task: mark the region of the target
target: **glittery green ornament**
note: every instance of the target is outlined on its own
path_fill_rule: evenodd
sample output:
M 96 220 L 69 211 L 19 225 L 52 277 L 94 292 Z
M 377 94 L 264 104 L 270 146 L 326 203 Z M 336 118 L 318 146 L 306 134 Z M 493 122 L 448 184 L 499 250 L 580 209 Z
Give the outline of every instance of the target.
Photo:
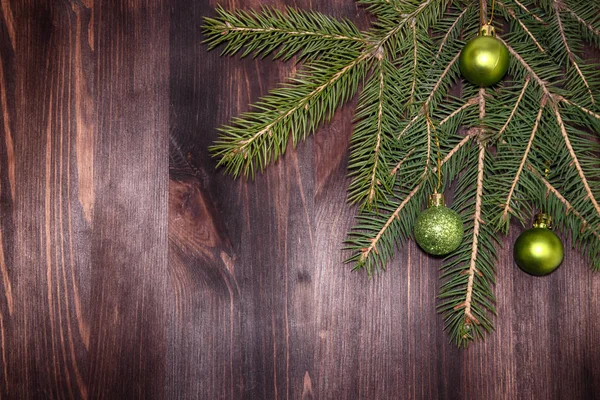
M 418 216 L 414 231 L 416 240 L 420 247 L 426 252 L 433 255 L 445 255 L 455 250 L 459 246 L 462 241 L 464 231 L 463 224 L 459 215 L 453 210 L 445 206 L 443 194 L 435 193 L 429 197 L 429 207 L 422 213 Z
M 552 272 L 561 264 L 564 254 L 564 248 L 560 239 L 553 231 L 549 229 L 551 222 L 551 218 L 545 214 L 538 214 L 532 228 L 522 233 L 516 240 L 513 251 L 515 261 L 522 270 L 530 274 L 538 276 L 546 275 Z

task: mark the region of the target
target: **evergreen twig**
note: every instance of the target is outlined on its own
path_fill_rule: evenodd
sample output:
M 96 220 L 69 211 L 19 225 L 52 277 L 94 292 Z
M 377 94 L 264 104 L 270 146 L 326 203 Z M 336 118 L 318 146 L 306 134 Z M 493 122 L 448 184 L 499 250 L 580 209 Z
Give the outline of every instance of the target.
M 303 64 L 294 76 L 253 105 L 252 109 L 225 125 L 211 150 L 232 176 L 252 176 L 285 153 L 289 140 L 294 146 L 330 118 L 336 109 L 360 91 L 351 142 L 349 201 L 360 205 L 356 225 L 348 234 L 347 249 L 351 251 L 348 262 L 370 274 L 386 268 L 399 246 L 411 238 L 414 223 L 427 197 L 436 187 L 436 152 L 432 150 L 432 131 L 440 142 L 442 187 L 455 183 L 453 206 L 467 227 L 462 245 L 444 261 L 438 307 L 453 342 L 462 347 L 493 329 L 496 244 L 501 233 L 507 233 L 512 217 L 524 224 L 536 207 L 552 215 L 559 231 L 571 239 L 586 256 L 594 270 L 600 270 L 600 166 L 598 162 L 600 125 L 600 112 L 596 100 L 600 95 L 600 68 L 583 56 L 582 38 L 591 46 L 600 49 L 600 7 L 597 3 L 572 0 L 496 0 L 498 36 L 511 55 L 510 78 L 487 91 L 465 84 L 459 97 L 451 96 L 448 89 L 459 81 L 458 58 L 465 41 L 473 37 L 488 19 L 486 0 L 359 0 L 375 17 L 372 28 L 362 32 L 347 20 L 338 20 L 313 11 L 265 8 L 258 11 L 228 11 L 218 6 L 215 18 L 205 18 L 204 32 L 209 49 L 221 45 L 225 54 L 268 56 L 288 60 L 294 58 Z M 508 22 L 509 31 L 501 33 L 501 16 Z

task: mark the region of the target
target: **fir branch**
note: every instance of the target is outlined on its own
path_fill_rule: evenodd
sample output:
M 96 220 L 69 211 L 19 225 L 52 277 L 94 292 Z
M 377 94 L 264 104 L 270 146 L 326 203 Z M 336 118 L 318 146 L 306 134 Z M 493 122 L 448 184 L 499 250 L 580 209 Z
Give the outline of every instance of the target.
M 428 110 L 437 92 L 441 86 L 445 78 L 456 63 L 460 55 L 459 51 L 452 59 L 442 72 L 438 78 L 435 82 L 431 91 L 429 95 L 423 104 L 421 111 L 416 114 L 402 130 L 397 137 L 399 141 L 403 136 L 423 115 L 424 110 Z
M 407 160 L 412 154 L 415 150 L 415 148 L 411 148 L 413 149 L 410 149 L 407 155 L 390 171 L 390 175 L 395 175 L 401 167 Z
M 536 46 L 544 54 L 545 50 L 540 43 L 540 41 L 534 36 L 530 30 L 524 23 L 516 14 L 514 10 L 507 6 L 499 0 L 496 0 L 498 5 L 505 10 L 507 15 L 511 17 L 514 21 L 518 23 L 521 27 L 532 40 Z
M 405 207 L 413 198 L 419 191 L 421 189 L 422 183 L 418 183 L 412 190 L 403 200 L 389 217 L 381 229 L 371 241 L 371 244 L 367 247 L 362 249 L 362 252 L 358 261 L 359 263 L 357 267 L 364 265 L 366 263 L 367 259 L 372 252 L 378 253 L 377 245 L 382 237 L 386 232 L 394 220 L 399 219 L 399 215 Z
M 454 65 L 458 60 L 460 55 L 459 51 L 452 59 L 448 64 L 439 77 L 435 83 L 431 92 L 424 104 L 424 108 L 428 108 L 432 101 L 437 91 L 443 83 L 444 79 Z
M 513 0 L 515 4 L 516 4 L 528 14 L 538 21 L 544 24 L 545 24 L 544 20 L 534 13 L 532 12 L 525 6 L 520 2 L 517 0 Z
M 274 119 L 262 129 L 249 138 L 240 141 L 237 150 L 242 152 L 251 144 L 263 135 L 271 133 L 271 129 L 277 124 L 299 110 L 306 107 L 306 106 L 310 100 L 318 96 L 327 88 L 338 81 L 341 77 L 358 64 L 367 58 L 367 54 L 363 54 L 362 56 L 353 60 L 336 73 L 332 75 L 329 79 L 322 83 L 313 90 L 304 96 L 284 113 Z
M 600 114 L 598 114 L 586 108 L 567 99 L 563 97 L 560 97 L 559 100 L 567 104 L 575 107 L 582 111 L 586 114 L 600 120 Z
M 585 27 L 596 36 L 600 37 L 600 30 L 596 28 L 582 18 L 570 8 L 566 6 L 566 9 L 572 17 L 576 19 L 581 25 Z
M 456 18 L 452 23 L 447 32 L 442 39 L 439 46 L 435 56 L 435 60 L 437 60 L 442 52 L 442 50 L 447 42 L 451 35 L 455 30 L 462 18 L 466 15 L 470 8 L 466 7 Z
M 441 164 L 442 165 L 446 164 L 461 148 L 473 137 L 472 135 L 468 135 L 464 137 L 463 137 L 459 143 L 450 151 L 448 152 L 446 156 L 442 159 Z M 433 171 L 431 172 L 436 173 L 437 173 L 437 168 L 434 167 Z
M 570 213 L 576 216 L 582 223 L 585 228 L 590 230 L 593 235 L 600 239 L 600 233 L 596 227 L 596 229 L 592 228 L 588 222 L 577 209 L 575 209 L 569 201 L 540 173 L 530 164 L 528 164 L 527 167 L 544 185 L 550 193 L 551 193 L 565 206 L 567 213 Z
M 576 168 L 579 176 L 587 194 L 588 199 L 593 205 L 598 215 L 600 216 L 600 206 L 597 201 L 590 187 L 587 179 L 582 168 L 578 158 L 574 150 L 572 145 L 560 112 L 556 104 L 552 104 L 553 110 L 563 138 L 566 146 L 571 157 L 572 161 Z
M 461 176 L 456 189 L 453 209 L 469 214 L 465 243 L 449 256 L 449 260 L 442 267 L 443 272 L 442 277 L 444 281 L 440 289 L 440 302 L 438 309 L 444 316 L 445 328 L 458 346 L 466 345 L 477 337 L 483 337 L 483 332 L 494 329 L 485 311 L 495 313 L 494 303 L 495 299 L 491 287 L 494 282 L 494 271 L 493 262 L 496 256 L 493 244 L 495 237 L 486 225 L 484 216 L 486 207 L 484 202 L 486 173 L 486 153 L 485 144 L 479 135 L 476 150 L 472 151 L 467 168 Z M 478 94 L 479 111 L 477 132 L 483 132 L 486 115 L 486 100 L 485 89 L 481 88 Z
M 376 136 L 376 144 L 373 157 L 374 161 L 370 179 L 370 186 L 368 198 L 370 205 L 373 201 L 375 196 L 375 188 L 379 183 L 376 174 L 380 162 L 380 158 L 382 135 L 383 103 L 383 96 L 385 84 L 383 68 L 381 65 L 383 61 L 381 59 L 378 64 L 380 65 L 378 74 L 379 86 L 377 113 Z
M 587 80 L 577 62 L 577 57 L 571 49 L 568 42 L 563 25 L 563 23 L 560 15 L 561 7 L 560 3 L 556 0 L 554 0 L 554 4 L 555 16 L 558 29 L 563 45 L 568 57 L 568 59 L 576 70 L 582 82 L 585 86 L 587 90 L 592 104 L 594 104 L 595 100 L 590 86 Z
M 222 25 L 216 26 L 212 29 L 222 29 L 221 35 L 225 35 L 239 32 L 246 35 L 252 33 L 256 33 L 266 35 L 275 33 L 293 36 L 305 36 L 314 37 L 321 40 L 325 39 L 354 42 L 362 44 L 367 44 L 366 39 L 354 36 L 347 36 L 339 34 L 331 34 L 320 32 L 270 27 L 251 28 L 243 26 L 235 26 L 228 22 L 226 22 Z M 239 35 L 245 39 L 246 37 L 242 35 Z
M 438 125 L 439 127 L 443 125 L 467 108 L 473 105 L 478 104 L 479 100 L 475 97 L 473 97 L 461 106 L 452 112 L 441 121 Z
M 523 98 L 523 97 L 531 79 L 529 75 L 525 78 L 525 82 L 522 89 L 512 110 L 509 116 L 504 124 L 497 134 L 497 138 L 499 139 L 510 123 L 515 115 L 516 111 L 518 108 Z
M 288 133 L 290 129 L 294 131 L 294 144 L 300 139 L 313 132 L 326 114 L 321 109 L 315 114 L 313 105 L 327 110 L 329 115 L 357 89 L 358 79 L 366 74 L 365 64 L 382 52 L 385 44 L 405 27 L 405 23 L 412 22 L 430 5 L 435 4 L 433 0 L 429 0 L 417 7 L 411 12 L 405 15 L 398 25 L 389 31 L 381 38 L 369 43 L 363 50 L 346 65 L 339 65 L 335 73 L 328 63 L 335 64 L 341 58 L 333 52 L 314 61 L 307 66 L 308 71 L 314 75 L 320 74 L 323 79 L 317 82 L 307 74 L 295 79 L 296 85 L 289 85 L 279 90 L 275 91 L 254 106 L 262 112 L 247 113 L 234 120 L 235 125 L 223 127 L 221 137 L 211 149 L 214 155 L 220 158 L 218 165 L 223 165 L 235 178 L 241 174 L 253 176 L 256 168 L 262 169 L 269 163 L 275 160 L 285 151 Z M 253 19 L 261 20 L 258 14 L 250 15 L 239 12 L 245 19 L 243 23 L 251 24 Z M 344 78 L 354 70 L 358 71 L 349 78 L 352 90 L 347 91 L 343 83 L 349 84 Z M 312 86 L 312 90 L 299 96 L 301 90 Z M 345 52 L 354 55 L 356 50 L 347 48 Z M 338 98 L 331 99 L 331 94 L 343 94 Z M 280 14 L 274 12 L 277 17 L 285 18 Z M 209 19 L 209 26 L 215 22 Z M 262 138 L 267 137 L 272 138 L 267 141 Z M 213 45 L 220 43 L 214 40 Z M 270 152 L 264 151 L 265 146 Z M 269 15 L 269 10 L 263 13 Z M 250 46 L 254 51 L 256 46 Z
M 502 212 L 501 220 L 508 221 L 509 217 L 509 213 L 511 210 L 511 201 L 516 188 L 527 160 L 541 120 L 545 105 L 547 101 L 547 97 L 543 97 L 540 106 L 538 113 L 533 126 L 530 137 L 520 163 L 512 183 L 506 199 L 504 203 L 504 208 Z
M 396 128 L 396 121 L 401 118 L 400 112 L 401 102 L 389 91 L 399 84 L 394 66 L 387 60 L 384 48 L 380 47 L 373 73 L 364 87 L 358 104 L 352 143 L 349 167 L 353 180 L 349 188 L 349 202 L 360 203 L 362 207 L 370 208 L 384 201 L 392 189 L 393 179 L 388 173 L 389 169 L 387 162 L 390 144 L 393 138 L 393 133 Z
M 438 19 L 442 16 L 445 10 L 446 1 L 438 0 L 428 0 L 421 3 L 417 2 L 416 4 L 406 1 L 391 1 L 367 0 L 360 3 L 374 5 L 378 19 L 375 25 L 381 29 L 371 31 L 371 34 L 381 37 L 380 45 L 388 47 L 391 55 L 395 57 L 399 56 L 399 49 L 402 49 L 410 33 L 411 25 L 414 24 L 420 32 L 427 33 L 427 28 L 436 23 Z M 374 10 L 370 6 L 369 10 Z
M 332 114 L 338 106 L 348 100 L 358 88 L 359 81 L 366 73 L 367 62 L 371 57 L 371 52 L 364 52 L 359 55 L 351 52 L 345 61 L 341 56 L 334 55 L 330 58 L 323 59 L 310 65 L 287 85 L 273 91 L 253 107 L 260 111 L 244 113 L 241 117 L 233 119 L 233 125 L 223 127 L 219 138 L 211 148 L 214 156 L 221 157 L 217 165 L 224 165 L 229 173 L 236 177 L 240 175 L 253 176 L 256 168 L 262 169 L 269 163 L 275 160 L 285 151 L 290 131 L 292 132 L 294 145 L 308 134 L 313 133 L 321 122 Z
M 477 185 L 475 201 L 475 213 L 473 219 L 473 224 L 474 224 L 472 236 L 472 249 L 468 272 L 468 281 L 464 305 L 466 310 L 464 311 L 465 317 L 464 325 L 470 325 L 471 323 L 480 324 L 480 321 L 472 314 L 472 304 L 475 273 L 482 274 L 476 269 L 479 246 L 478 248 L 478 240 L 480 232 L 480 224 L 482 223 L 481 214 L 482 209 L 483 189 L 484 164 L 485 154 L 485 146 L 479 141 L 479 151 L 477 171 L 478 171 L 477 180 Z
M 406 126 L 405 126 L 397 137 L 398 140 L 400 140 L 403 136 L 411 127 L 418 119 L 422 117 L 422 114 L 418 113 L 417 113 Z
M 488 198 L 488 203 L 492 208 L 490 222 L 494 229 L 506 234 L 509 228 L 509 221 L 512 216 L 523 222 L 529 216 L 527 202 L 523 200 L 528 194 L 528 188 L 523 181 L 523 173 L 524 163 L 533 158 L 537 160 L 540 156 L 534 151 L 541 143 L 535 141 L 537 137 L 547 136 L 551 132 L 557 132 L 558 128 L 553 130 L 546 127 L 548 118 L 544 119 L 544 115 L 548 116 L 546 104 L 548 100 L 548 96 L 541 94 L 533 85 L 529 85 L 524 90 L 517 86 L 513 86 L 500 96 L 492 98 L 489 107 L 498 115 L 504 115 L 510 113 L 507 118 L 488 118 L 487 123 L 491 132 L 501 132 L 502 136 L 494 135 L 499 138 L 494 142 L 496 153 L 489 172 L 489 186 L 495 188 Z M 517 97 L 518 107 L 508 102 Z M 530 111 L 534 107 L 535 113 Z M 491 134 L 490 139 L 495 137 Z
M 421 176 L 420 181 L 404 200 L 400 204 L 388 219 L 388 220 L 372 241 L 370 245 L 364 250 L 359 261 L 359 262 L 364 263 L 366 259 L 372 251 L 377 251 L 376 246 L 382 236 L 388 228 L 394 219 L 399 218 L 399 214 L 406 205 L 415 195 L 420 189 L 423 183 L 423 181 L 430 169 L 431 147 L 431 128 L 428 120 L 426 124 L 427 128 L 427 140 L 426 161 L 424 170 Z
M 501 38 L 497 37 L 507 48 L 509 52 L 522 66 L 534 80 L 537 84 L 543 91 L 545 95 L 549 97 L 553 97 L 553 95 L 550 91 L 545 81 L 541 79 L 531 66 L 527 63 L 521 55 L 517 52 L 505 41 Z
M 300 52 L 300 59 L 316 58 L 325 51 L 345 51 L 349 49 L 356 50 L 365 47 L 367 40 L 355 26 L 349 21 L 339 21 L 315 11 L 306 12 L 289 7 L 284 12 L 268 7 L 263 7 L 260 12 L 239 10 L 230 12 L 220 6 L 216 8 L 217 18 L 206 18 L 203 30 L 206 37 L 204 41 L 211 49 L 221 44 L 226 43 L 222 54 L 229 55 L 242 51 L 242 57 L 252 54 L 263 57 L 280 48 L 274 57 L 287 60 Z
M 416 88 L 417 80 L 418 56 L 417 36 L 416 27 L 416 22 L 414 19 L 411 24 L 411 28 L 413 41 L 413 47 L 414 55 L 413 53 L 414 62 L 413 60 L 412 81 L 411 88 L 409 98 L 409 103 L 414 103 L 414 97 Z

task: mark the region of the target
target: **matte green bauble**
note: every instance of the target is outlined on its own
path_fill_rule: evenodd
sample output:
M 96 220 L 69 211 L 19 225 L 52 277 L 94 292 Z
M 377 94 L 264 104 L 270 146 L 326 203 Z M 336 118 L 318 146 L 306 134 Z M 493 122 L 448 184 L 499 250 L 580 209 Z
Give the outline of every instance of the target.
M 416 241 L 421 248 L 427 253 L 438 256 L 447 254 L 455 250 L 459 246 L 462 241 L 464 230 L 462 221 L 459 215 L 453 210 L 445 206 L 444 198 L 442 194 L 435 193 L 429 197 L 429 207 L 422 213 L 418 216 L 414 231 Z
M 461 73 L 467 80 L 476 85 L 484 87 L 493 85 L 500 81 L 505 75 L 508 69 L 509 63 L 509 53 L 506 47 L 500 40 L 495 37 L 494 28 L 489 25 L 484 25 L 481 29 L 480 33 L 478 37 L 468 42 L 462 50 L 459 59 L 459 65 Z
M 564 248 L 560 239 L 549 227 L 551 221 L 550 217 L 544 214 L 537 214 L 535 223 L 532 228 L 522 233 L 515 242 L 513 252 L 516 263 L 522 270 L 532 275 L 541 276 L 549 274 L 555 270 L 561 264 L 564 254 Z

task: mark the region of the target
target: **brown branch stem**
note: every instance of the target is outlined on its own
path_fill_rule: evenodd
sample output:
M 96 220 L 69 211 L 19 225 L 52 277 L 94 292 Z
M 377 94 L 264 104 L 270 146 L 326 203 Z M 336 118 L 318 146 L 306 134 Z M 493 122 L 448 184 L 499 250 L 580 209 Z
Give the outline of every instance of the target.
M 452 118 L 462 111 L 470 106 L 474 105 L 478 103 L 478 99 L 475 97 L 471 98 L 467 102 L 457 109 L 455 110 L 441 121 L 438 125 L 438 127 L 441 126 L 447 122 Z
M 240 147 L 233 151 L 242 151 L 249 145 L 263 135 L 269 133 L 272 128 L 278 123 L 300 109 L 306 106 L 311 99 L 319 94 L 329 86 L 341 78 L 347 71 L 366 59 L 370 56 L 370 52 L 365 52 L 359 57 L 353 60 L 324 83 L 308 94 L 294 106 L 287 111 L 286 113 L 282 114 L 276 118 L 270 123 L 251 137 L 245 140 L 239 141 Z
M 436 82 L 429 96 L 425 102 L 423 106 L 428 107 L 434 96 L 436 92 L 439 88 L 444 78 L 448 73 L 453 65 L 455 64 L 458 59 L 460 55 L 460 52 L 458 52 L 449 63 L 442 73 L 439 78 Z
M 582 223 L 586 228 L 590 229 L 595 236 L 600 240 L 600 234 L 597 229 L 587 228 L 590 226 L 587 221 L 580 212 L 575 209 L 572 205 L 547 179 L 530 164 L 528 162 L 527 167 L 546 187 L 548 191 L 552 193 L 555 197 L 565 205 L 566 214 L 571 213 L 577 217 Z
M 223 33 L 236 32 L 243 32 L 266 33 L 285 33 L 290 35 L 301 36 L 318 36 L 319 38 L 352 41 L 360 43 L 367 43 L 365 39 L 357 37 L 346 36 L 342 35 L 335 35 L 316 32 L 308 31 L 303 31 L 287 30 L 279 28 L 270 27 L 266 28 L 253 28 L 233 26 L 228 21 L 223 27 Z
M 502 38 L 496 37 L 504 44 L 511 54 L 529 73 L 531 77 L 535 80 L 539 87 L 543 90 L 544 94 L 550 98 L 554 97 L 548 88 L 546 82 L 541 79 L 535 72 L 531 66 L 523 59 L 521 55 L 517 52 L 502 39 Z
M 572 10 L 570 8 L 566 7 L 566 9 L 579 23 L 583 25 L 594 34 L 598 36 L 600 36 L 600 31 L 594 27 L 582 18 Z
M 504 8 L 511 17 L 512 19 L 516 21 L 534 42 L 535 44 L 541 52 L 545 52 L 545 50 L 541 45 L 539 42 L 527 27 L 519 18 L 516 14 L 514 10 L 504 4 L 500 1 L 497 0 L 497 4 Z
M 514 116 L 519 105 L 529 84 L 531 77 L 528 75 L 525 80 L 524 86 L 523 87 L 511 112 L 508 119 L 498 133 L 498 138 L 500 138 L 502 134 L 506 129 Z
M 481 25 L 485 25 L 487 22 L 487 0 L 480 0 L 480 23 Z
M 435 57 L 436 61 L 438 59 L 443 47 L 446 43 L 452 31 L 458 22 L 464 15 L 468 10 L 468 8 L 465 8 L 457 17 L 448 30 L 446 34 L 443 38 L 441 42 Z
M 413 35 L 413 45 L 414 51 L 413 58 L 414 56 L 413 70 L 413 74 L 412 85 L 410 94 L 409 99 L 409 103 L 413 104 L 415 89 L 416 91 L 416 80 L 418 63 L 417 56 L 417 48 L 416 27 L 416 23 L 414 19 L 411 24 L 411 27 Z
M 600 206 L 595 198 L 586 178 L 583 170 L 580 164 L 577 156 L 571 144 L 566 128 L 559 110 L 555 103 L 552 106 L 554 111 L 566 146 L 568 150 L 571 157 L 572 161 L 576 168 L 586 191 L 589 199 L 592 203 L 595 209 L 600 217 Z
M 390 175 L 392 175 L 396 174 L 396 173 L 408 158 L 414 152 L 415 148 L 412 148 L 404 158 L 391 170 Z
M 469 324 L 474 323 L 479 324 L 479 322 L 472 312 L 472 298 L 474 283 L 474 278 L 477 271 L 476 264 L 478 252 L 478 238 L 480 229 L 483 191 L 484 170 L 485 146 L 480 139 L 478 142 L 479 149 L 478 160 L 478 170 L 474 213 L 473 222 L 472 251 L 469 266 L 467 288 L 465 300 L 465 324 Z M 479 94 L 479 118 L 482 122 L 486 115 L 485 104 L 485 89 L 480 87 Z
M 412 120 L 405 126 L 398 136 L 397 139 L 400 139 L 404 134 L 412 125 L 421 115 L 419 112 L 418 114 L 414 116 Z
M 472 300 L 475 274 L 477 273 L 476 265 L 478 253 L 478 238 L 480 230 L 481 220 L 482 199 L 483 195 L 484 166 L 485 148 L 484 143 L 479 142 L 478 171 L 476 195 L 474 220 L 472 242 L 472 249 L 468 273 L 468 278 L 466 295 L 465 300 L 465 324 L 470 324 L 473 322 L 478 324 L 479 322 L 472 312 Z
M 383 103 L 384 82 L 383 65 L 383 56 L 379 61 L 379 86 L 378 103 L 377 126 L 377 130 L 376 145 L 374 151 L 374 163 L 371 176 L 371 180 L 369 194 L 369 203 L 372 203 L 375 195 L 375 188 L 378 183 L 377 181 L 376 174 L 379 161 L 379 157 L 381 141 L 382 129 Z
M 560 100 L 561 101 L 565 103 L 573 106 L 578 108 L 582 111 L 591 116 L 597 119 L 600 119 L 600 114 L 598 114 L 582 106 L 572 102 L 566 99 L 561 97 Z
M 513 0 L 517 5 L 539 22 L 540 22 L 545 24 L 545 21 L 540 17 L 530 11 L 527 7 L 517 0 Z
M 520 164 L 514 178 L 507 196 L 502 215 L 502 220 L 506 221 L 509 216 L 509 212 L 511 208 L 510 203 L 515 190 L 520 178 L 522 172 L 525 165 L 535 137 L 539 124 L 540 123 L 547 99 L 546 97 L 543 97 L 532 131 Z
M 564 31 L 562 20 L 560 16 L 560 6 L 559 2 L 555 0 L 554 3 L 554 7 L 556 19 L 558 26 L 560 35 L 565 49 L 568 55 L 568 60 L 572 63 L 585 86 L 587 90 L 593 105 L 595 102 L 591 89 L 577 62 L 576 61 L 576 57 L 569 45 Z

